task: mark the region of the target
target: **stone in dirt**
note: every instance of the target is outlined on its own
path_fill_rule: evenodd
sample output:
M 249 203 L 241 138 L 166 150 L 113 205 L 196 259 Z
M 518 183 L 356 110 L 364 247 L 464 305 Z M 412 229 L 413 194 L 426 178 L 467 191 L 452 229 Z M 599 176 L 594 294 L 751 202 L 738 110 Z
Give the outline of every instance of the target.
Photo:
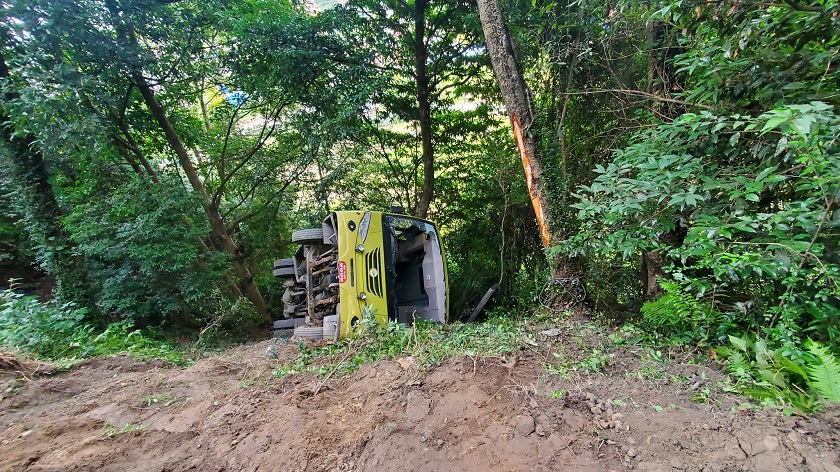
M 516 422 L 515 431 L 517 435 L 522 436 L 527 436 L 534 432 L 536 427 L 534 418 L 529 415 L 521 415 L 517 417 Z
M 408 356 L 410 357 L 406 357 L 398 359 L 397 358 L 397 362 L 403 370 L 408 370 L 416 366 L 416 361 L 413 356 Z
M 406 416 L 409 422 L 417 422 L 424 418 L 429 413 L 431 405 L 431 401 L 423 395 L 423 393 L 417 390 L 409 392 L 407 397 Z

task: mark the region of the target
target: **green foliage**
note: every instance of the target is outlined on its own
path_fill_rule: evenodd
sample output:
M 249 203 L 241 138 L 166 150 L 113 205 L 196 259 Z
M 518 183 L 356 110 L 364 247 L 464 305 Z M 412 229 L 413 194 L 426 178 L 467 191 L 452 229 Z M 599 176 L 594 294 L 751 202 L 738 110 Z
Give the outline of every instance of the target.
M 447 325 L 419 320 L 410 326 L 392 321 L 383 327 L 375 319 L 374 314 L 366 313 L 358 326 L 356 336 L 343 342 L 321 347 L 312 348 L 303 342 L 299 343 L 299 354 L 294 364 L 279 367 L 274 374 L 281 377 L 305 371 L 325 376 L 332 372 L 348 373 L 356 370 L 363 364 L 386 358 L 403 357 L 420 368 L 432 367 L 451 357 L 466 356 L 477 358 L 488 356 L 503 356 L 519 349 L 527 335 L 524 325 L 507 317 L 497 317 L 480 324 L 454 323 Z
M 598 170 L 599 175 L 591 186 L 584 187 L 578 206 L 584 231 L 569 242 L 574 254 L 622 255 L 625 259 L 642 251 L 660 251 L 669 255 L 671 275 L 698 296 L 712 297 L 742 328 L 764 326 L 791 346 L 800 344 L 804 333 L 833 344 L 838 340 L 838 275 L 840 271 L 832 229 L 838 224 L 835 198 L 840 189 L 834 176 L 840 172 L 840 155 L 832 138 L 840 131 L 840 119 L 824 104 L 817 102 L 807 105 L 778 108 L 756 118 L 740 115 L 725 119 L 707 114 L 685 115 L 671 124 L 663 125 L 635 145 L 617 153 L 616 162 Z M 718 141 L 713 131 L 728 126 L 762 135 L 755 142 Z M 739 165 L 733 168 L 718 160 L 730 153 L 754 155 L 756 151 L 762 160 L 752 169 Z M 682 244 L 668 244 L 660 235 L 685 228 Z M 808 122 L 808 134 L 801 134 L 794 121 Z M 723 152 L 723 156 L 711 153 L 706 147 Z M 769 139 L 770 131 L 778 129 L 779 134 Z
M 615 356 L 615 354 L 602 352 L 601 350 L 595 349 L 591 354 L 577 363 L 576 367 L 583 370 L 594 373 L 599 373 L 603 371 L 605 367 L 609 365 L 609 364 Z
M 475 9 L 468 1 L 419 4 L 353 0 L 314 14 L 299 2 L 256 0 L 224 2 L 121 0 L 10 0 L 1 11 L 2 54 L 10 73 L 3 81 L 3 111 L 9 135 L 2 160 L 22 164 L 0 183 L 0 262 L 36 259 L 63 292 L 91 292 L 84 305 L 38 302 L 8 293 L 3 298 L 2 342 L 47 358 L 80 357 L 118 351 L 153 352 L 157 344 L 131 327 L 196 330 L 203 326 L 240 327 L 254 318 L 252 305 L 240 296 L 243 280 L 231 271 L 232 262 L 251 273 L 270 303 L 278 304 L 283 288 L 271 275 L 271 259 L 289 255 L 288 231 L 316 223 L 327 211 L 340 208 L 383 209 L 394 201 L 415 209 L 426 182 L 423 159 L 434 163 L 435 201 L 430 210 L 446 242 L 454 319 L 468 311 L 494 281 L 502 281 L 493 311 L 538 312 L 548 275 L 518 159 L 501 112 Z M 527 129 L 539 142 L 547 191 L 557 204 L 548 209 L 563 242 L 552 254 L 577 258 L 588 272 L 583 283 L 590 308 L 615 319 L 641 309 L 645 331 L 663 333 L 676 342 L 721 342 L 730 334 L 759 333 L 773 348 L 754 342 L 732 361 L 742 380 L 774 401 L 794 384 L 794 392 L 836 399 L 836 353 L 840 340 L 840 209 L 839 70 L 836 65 L 840 11 L 837 1 L 768 4 L 750 1 L 696 5 L 683 2 L 506 2 L 506 15 L 530 91 L 535 120 Z M 481 325 L 361 325 L 358 339 L 322 348 L 301 347 L 299 360 L 280 373 L 313 369 L 326 376 L 383 357 L 408 357 L 425 367 L 453 355 L 504 355 L 517 347 L 525 331 L 506 316 Z M 201 183 L 184 181 L 183 169 L 137 88 L 140 69 L 181 139 Z M 658 293 L 639 279 L 641 269 L 662 277 Z M 599 371 L 607 361 L 598 351 L 579 367 Z M 234 239 L 236 250 L 219 251 L 221 235 Z M 44 163 L 27 162 L 27 149 L 41 152 Z M 221 220 L 210 227 L 205 209 L 218 210 Z M 635 343 L 643 336 L 629 332 L 613 341 Z M 39 185 L 19 183 L 38 169 Z M 335 367 L 321 361 L 337 356 L 344 360 Z M 201 343 L 211 342 L 218 333 L 206 332 Z M 38 202 L 54 203 L 48 213 Z
M 85 321 L 87 310 L 75 306 L 71 303 L 59 304 L 53 302 L 41 303 L 34 297 L 20 294 L 8 289 L 0 293 L 0 345 L 41 359 L 57 361 L 62 364 L 69 364 L 82 359 L 124 353 L 143 359 L 162 359 L 181 366 L 187 362 L 181 353 L 165 343 L 147 337 L 127 322 L 112 323 L 103 331 L 99 332 Z
M 750 338 L 729 336 L 730 347 L 721 346 L 716 349 L 717 354 L 728 361 L 726 367 L 736 380 L 735 388 L 767 405 L 791 406 L 795 411 L 807 412 L 816 410 L 822 407 L 820 401 L 837 402 L 840 391 L 840 368 L 834 355 L 823 345 L 814 341 L 808 341 L 808 350 L 799 359 L 786 356 L 782 349 L 770 349 L 765 341 L 758 337 L 754 342 Z
M 0 283 L 5 285 L 10 277 L 20 277 L 26 275 L 26 268 L 34 263 L 35 259 L 31 242 L 27 240 L 27 236 L 21 221 L 21 216 L 15 209 L 15 193 L 14 185 L 0 177 L 0 269 L 4 274 Z M 0 160 L 0 171 L 5 173 L 6 169 Z
M 666 293 L 654 301 L 645 303 L 641 309 L 644 322 L 656 331 L 672 336 L 674 341 L 679 342 L 686 341 L 693 342 L 704 341 L 725 335 L 729 328 L 726 324 L 726 318 L 716 310 L 714 304 L 708 300 L 699 300 L 678 283 L 660 280 L 660 286 Z
M 131 423 L 126 423 L 123 427 L 119 428 L 107 422 L 105 422 L 103 426 L 103 433 L 106 437 L 110 439 L 118 436 L 124 434 L 135 431 L 144 431 L 147 427 L 144 425 L 138 425 Z
M 478 144 L 457 151 L 460 161 L 455 169 L 459 175 L 445 174 L 438 178 L 437 194 L 444 204 L 436 206 L 435 222 L 441 229 L 445 246 L 450 284 L 450 299 L 451 320 L 468 315 L 488 289 L 495 283 L 500 282 L 500 290 L 493 298 L 491 307 L 520 307 L 524 313 L 534 306 L 535 298 L 529 298 L 530 285 L 542 284 L 546 262 L 540 250 L 540 243 L 531 205 L 521 173 L 521 165 L 508 138 L 508 129 L 500 129 L 483 136 Z M 459 176 L 472 175 L 467 180 Z
M 650 17 L 653 24 L 669 23 L 684 29 L 680 54 L 673 57 L 674 79 L 685 83 L 680 114 L 636 135 L 630 145 L 615 151 L 611 163 L 594 166 L 594 180 L 576 193 L 580 232 L 556 249 L 561 253 L 622 264 L 630 274 L 641 269 L 637 262 L 652 254 L 661 259 L 664 271 L 688 297 L 679 297 L 665 286 L 666 296 L 645 308 L 647 318 L 664 327 L 687 316 L 690 323 L 668 329 L 693 331 L 692 318 L 707 313 L 701 331 L 688 337 L 721 339 L 725 334 L 761 331 L 790 357 L 800 356 L 806 337 L 836 348 L 840 342 L 840 260 L 837 242 L 840 154 L 836 67 L 832 66 L 831 48 L 838 43 L 837 2 L 827 2 L 824 14 L 795 10 L 786 5 L 771 8 L 740 6 L 724 13 L 725 6 L 691 7 L 677 3 L 667 5 Z M 683 304 L 678 310 L 667 309 L 675 303 Z M 693 310 L 691 297 L 701 304 Z
M 669 114 L 668 107 L 640 100 L 632 94 L 637 88 L 647 92 L 670 78 L 661 77 L 663 70 L 652 63 L 671 54 L 674 45 L 670 34 L 660 41 L 656 39 L 656 28 L 645 21 L 650 6 L 642 2 L 582 2 L 566 0 L 504 2 L 508 24 L 516 44 L 517 54 L 531 93 L 535 119 L 528 132 L 539 139 L 544 173 L 548 183 L 543 191 L 548 192 L 555 203 L 549 211 L 559 237 L 564 238 L 577 232 L 573 193 L 577 186 L 591 182 L 593 166 L 608 163 L 612 149 L 622 148 L 633 135 L 633 131 L 649 125 L 651 120 Z M 632 301 L 626 289 L 633 286 L 634 278 L 616 269 L 612 260 L 586 258 L 581 261 L 595 283 L 587 283 L 587 291 L 598 310 L 613 312 Z
M 808 365 L 808 373 L 809 383 L 818 394 L 827 401 L 840 403 L 840 365 L 833 354 L 824 346 L 816 342 L 809 342 L 808 349 L 812 356 L 818 360 L 818 363 Z
M 210 230 L 199 203 L 176 182 L 166 181 L 156 184 L 134 179 L 108 196 L 102 195 L 76 207 L 66 221 L 80 250 L 87 254 L 91 277 L 96 283 L 102 314 L 110 318 L 117 317 L 145 326 L 175 322 L 183 326 L 194 326 L 218 312 L 226 302 L 217 285 L 219 280 L 224 279 L 228 264 L 225 256 L 219 252 L 202 250 L 200 242 Z
M 56 226 L 65 232 L 52 239 L 30 236 L 42 254 L 59 247 L 83 267 L 83 277 L 72 278 L 69 271 L 49 266 L 48 273 L 91 291 L 88 317 L 102 326 L 120 318 L 143 328 L 192 331 L 211 324 L 226 329 L 254 320 L 252 306 L 238 301 L 243 282 L 229 270 L 231 262 L 245 265 L 275 313 L 284 289 L 271 274 L 271 260 L 289 255 L 288 233 L 336 208 L 384 209 L 393 201 L 414 209 L 425 182 L 419 125 L 425 112 L 434 152 L 436 202 L 430 210 L 447 243 L 455 316 L 468 312 L 492 284 L 501 279 L 502 291 L 493 303 L 513 304 L 514 273 L 543 263 L 518 160 L 507 128 L 501 128 L 494 98 L 496 93 L 487 55 L 481 53 L 481 28 L 473 4 L 463 1 L 427 5 L 426 9 L 358 0 L 315 14 L 298 2 L 247 1 L 154 3 L 143 0 L 83 1 L 14 0 L 3 8 L 0 25 L 7 40 L 2 45 L 10 76 L 3 84 L 18 97 L 3 105 L 16 129 L 30 133 L 45 157 L 45 170 L 58 205 Z M 140 92 L 134 72 L 141 69 L 185 147 L 206 193 L 194 188 Z M 229 256 L 219 251 L 218 223 L 212 231 L 202 210 L 210 200 L 239 249 Z M 418 64 L 426 64 L 427 112 L 421 111 Z M 425 28 L 422 48 L 408 38 L 420 24 Z M 247 99 L 232 103 L 222 86 Z M 20 227 L 22 218 L 13 213 L 10 218 Z

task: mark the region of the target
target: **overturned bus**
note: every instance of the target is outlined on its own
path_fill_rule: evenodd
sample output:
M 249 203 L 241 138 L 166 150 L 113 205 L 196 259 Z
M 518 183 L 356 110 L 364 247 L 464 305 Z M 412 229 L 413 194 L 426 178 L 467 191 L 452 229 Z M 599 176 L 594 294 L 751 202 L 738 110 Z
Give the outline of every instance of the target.
M 437 229 L 432 222 L 396 213 L 351 211 L 338 211 L 330 214 L 319 228 L 304 229 L 292 233 L 292 242 L 302 244 L 292 258 L 275 260 L 274 275 L 285 280 L 283 319 L 274 322 L 276 336 L 285 333 L 307 338 L 337 340 L 352 337 L 356 325 L 366 312 L 373 313 L 377 321 L 383 325 L 390 321 L 410 323 L 417 319 L 446 322 L 448 318 L 448 281 L 444 251 Z

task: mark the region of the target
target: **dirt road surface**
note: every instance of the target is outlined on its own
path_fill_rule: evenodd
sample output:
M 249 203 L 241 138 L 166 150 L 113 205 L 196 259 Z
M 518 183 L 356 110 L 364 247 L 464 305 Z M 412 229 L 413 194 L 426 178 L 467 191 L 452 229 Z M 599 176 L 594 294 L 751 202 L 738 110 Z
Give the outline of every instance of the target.
M 503 358 L 453 358 L 436 367 L 420 369 L 411 358 L 384 360 L 362 366 L 356 373 L 326 381 L 311 374 L 274 375 L 279 366 L 297 358 L 296 344 L 277 344 L 278 360 L 265 356 L 269 341 L 234 349 L 184 368 L 123 357 L 89 360 L 66 372 L 23 380 L 17 372 L 0 372 L 0 471 L 21 471 L 461 471 L 840 471 L 837 409 L 807 418 L 749 407 L 742 398 L 719 389 L 723 377 L 715 366 L 662 359 L 655 353 L 627 346 L 592 356 L 588 345 L 579 351 L 589 356 L 557 363 L 556 351 L 569 340 L 561 336 L 539 348 L 525 349 Z

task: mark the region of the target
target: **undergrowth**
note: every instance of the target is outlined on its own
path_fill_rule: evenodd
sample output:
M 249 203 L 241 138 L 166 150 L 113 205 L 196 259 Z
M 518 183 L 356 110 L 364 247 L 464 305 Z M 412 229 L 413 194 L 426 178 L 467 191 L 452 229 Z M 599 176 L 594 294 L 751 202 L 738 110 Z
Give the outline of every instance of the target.
M 776 337 L 771 328 L 758 328 L 762 336 L 742 334 L 749 328 L 735 325 L 729 317 L 719 312 L 712 301 L 696 296 L 680 283 L 661 279 L 660 284 L 666 292 L 656 300 L 645 304 L 642 309 L 643 323 L 649 330 L 649 336 L 661 336 L 675 344 L 687 343 L 699 346 L 716 346 L 714 352 L 734 381 L 728 389 L 745 395 L 769 407 L 779 407 L 789 413 L 807 413 L 819 410 L 826 402 L 840 402 L 840 367 L 829 346 L 813 340 L 798 343 L 784 342 Z
M 110 324 L 102 331 L 85 322 L 87 310 L 70 303 L 60 304 L 53 302 L 42 303 L 35 297 L 16 293 L 12 288 L 0 292 L 0 346 L 41 359 L 55 362 L 61 366 L 69 366 L 82 359 L 126 353 L 142 360 L 158 358 L 180 366 L 188 363 L 182 353 L 163 342 L 149 337 L 133 327 L 130 322 L 124 321 Z
M 641 309 L 644 324 L 658 333 L 667 336 L 674 344 L 691 343 L 704 343 L 711 340 L 721 340 L 725 338 L 727 330 L 732 328 L 724 315 L 717 310 L 711 301 L 697 298 L 680 284 L 660 278 L 659 284 L 665 293 L 655 300 L 644 304 Z
M 760 401 L 764 406 L 779 406 L 789 413 L 807 413 L 819 410 L 825 402 L 840 402 L 840 365 L 833 354 L 820 342 L 808 341 L 802 356 L 797 358 L 786 356 L 782 349 L 771 349 L 763 339 L 759 338 L 753 340 L 747 337 L 730 336 L 730 347 L 722 346 L 715 350 L 718 356 L 726 360 L 726 369 L 735 379 L 734 390 Z
M 503 356 L 518 349 L 529 335 L 521 323 L 504 316 L 498 316 L 480 324 L 443 324 L 419 320 L 410 326 L 392 321 L 383 327 L 376 321 L 374 312 L 369 311 L 364 314 L 362 322 L 358 324 L 356 337 L 338 343 L 319 347 L 311 347 L 303 342 L 298 343 L 299 353 L 294 364 L 283 366 L 274 371 L 276 376 L 283 376 L 294 373 L 309 372 L 318 375 L 331 375 L 337 372 L 344 374 L 354 372 L 363 364 L 385 358 L 405 357 L 420 368 L 433 367 L 449 357 L 466 356 L 474 357 Z

